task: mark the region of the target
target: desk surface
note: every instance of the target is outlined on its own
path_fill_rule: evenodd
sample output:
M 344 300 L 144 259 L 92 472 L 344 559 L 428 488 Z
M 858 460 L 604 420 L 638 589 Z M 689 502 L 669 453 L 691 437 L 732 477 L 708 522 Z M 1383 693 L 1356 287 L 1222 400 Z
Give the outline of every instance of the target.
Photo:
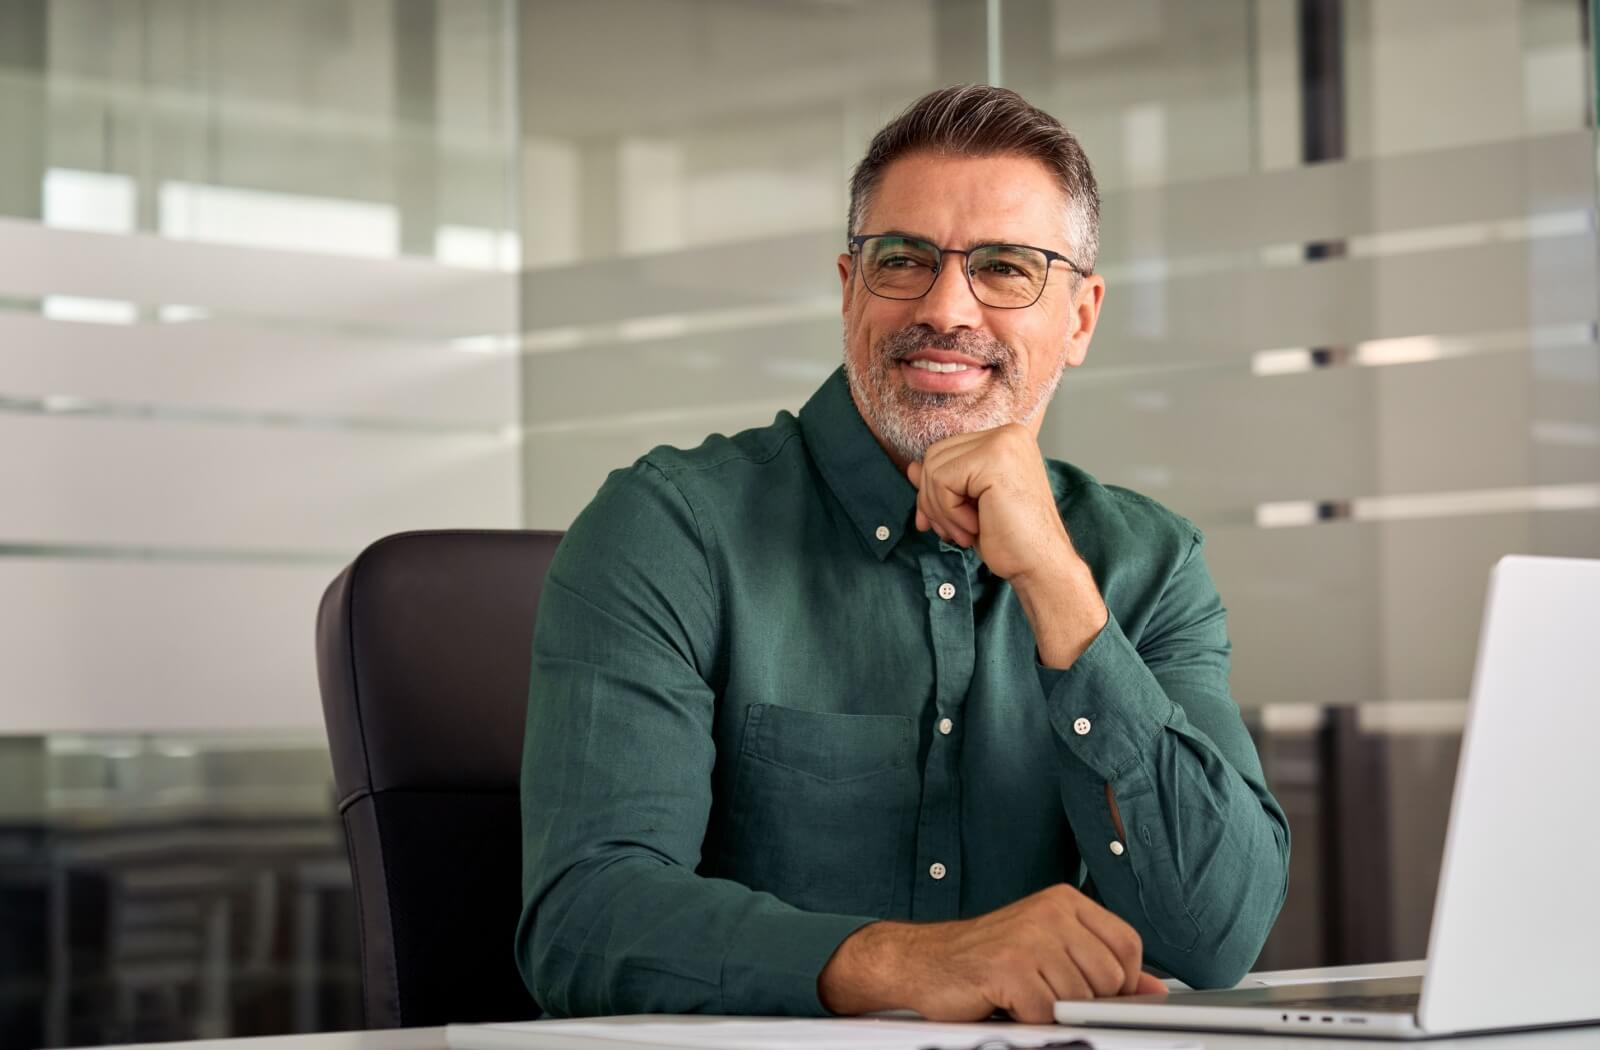
M 1149 1036 L 1153 1040 L 1192 1041 L 1212 1050 L 1302 1050 L 1309 1046 L 1363 1050 L 1416 1046 L 1437 1050 L 1504 1050 L 1513 1047 L 1532 1047 L 1536 1050 L 1600 1050 L 1600 1025 L 1490 1036 L 1473 1036 L 1414 1043 L 1291 1035 L 1243 1034 L 1144 1030 L 1099 1030 L 1109 1037 Z M 120 1050 L 346 1050 L 448 1050 L 444 1028 L 436 1027 L 150 1044 Z M 1350 967 L 1264 972 L 1248 976 L 1241 986 L 1249 986 L 1260 980 L 1312 979 L 1330 976 L 1368 976 L 1375 977 L 1420 975 L 1424 969 L 1421 960 Z M 1019 1034 L 1039 1032 L 1062 1034 L 1068 1029 L 1043 1030 L 1019 1027 Z M 617 1018 L 618 1024 L 645 1021 L 653 1018 Z M 529 1050 L 537 1050 L 538 1044 L 530 1038 Z M 645 1044 L 635 1044 L 635 1050 L 649 1050 Z

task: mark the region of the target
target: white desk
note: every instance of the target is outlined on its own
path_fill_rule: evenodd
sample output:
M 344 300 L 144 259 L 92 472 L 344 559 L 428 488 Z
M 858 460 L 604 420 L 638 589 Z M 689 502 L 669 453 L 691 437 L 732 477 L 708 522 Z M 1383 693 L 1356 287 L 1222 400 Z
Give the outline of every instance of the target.
M 1361 1050 L 1415 1046 L 1435 1050 L 1503 1050 L 1521 1046 L 1537 1050 L 1600 1050 L 1600 1025 L 1490 1036 L 1473 1036 L 1414 1043 L 1289 1035 L 1251 1035 L 1218 1033 L 1099 1030 L 1106 1036 L 1148 1035 L 1152 1040 L 1192 1041 L 1212 1050 L 1304 1050 L 1309 1047 Z M 121 1050 L 447 1050 L 444 1028 L 422 1028 L 151 1044 Z M 1242 987 L 1263 979 L 1278 981 L 1331 976 L 1406 976 L 1422 974 L 1420 960 L 1353 967 L 1266 972 L 1247 976 Z M 1091 1030 L 1018 1026 L 1016 1041 L 1024 1045 L 1053 1036 L 1058 1039 L 1070 1031 L 1094 1035 Z M 616 1019 L 621 1024 L 660 1019 L 640 1017 Z M 528 1050 L 539 1050 L 539 1043 L 529 1039 Z M 633 1050 L 650 1050 L 645 1044 L 632 1044 Z

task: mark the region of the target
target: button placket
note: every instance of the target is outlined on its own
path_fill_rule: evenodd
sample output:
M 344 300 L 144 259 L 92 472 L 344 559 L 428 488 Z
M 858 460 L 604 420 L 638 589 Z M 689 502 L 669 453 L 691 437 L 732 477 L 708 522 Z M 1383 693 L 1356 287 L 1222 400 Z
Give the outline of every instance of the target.
M 963 877 L 948 858 L 959 857 L 962 851 L 960 758 L 961 750 L 953 733 L 973 680 L 975 661 L 975 632 L 970 575 L 962 551 L 940 545 L 940 550 L 918 549 L 917 556 L 925 598 L 931 656 L 935 673 L 930 723 L 933 740 L 943 745 L 930 747 L 924 763 L 922 799 L 917 822 L 915 881 L 912 888 L 909 918 L 915 921 L 954 918 L 959 913 Z

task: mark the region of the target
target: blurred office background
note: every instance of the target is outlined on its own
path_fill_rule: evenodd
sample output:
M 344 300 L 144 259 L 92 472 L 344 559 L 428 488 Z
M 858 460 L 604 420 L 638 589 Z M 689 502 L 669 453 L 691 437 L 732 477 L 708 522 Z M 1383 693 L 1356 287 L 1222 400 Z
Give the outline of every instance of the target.
M 0 0 L 0 979 L 0 1045 L 50 1046 L 360 1026 L 358 948 L 313 667 L 311 622 L 322 587 L 371 539 L 427 526 L 565 528 L 608 471 L 658 443 L 693 444 L 797 408 L 840 358 L 836 275 L 849 171 L 875 129 L 920 93 L 949 82 L 1003 82 L 1060 117 L 1083 139 L 1105 191 L 1102 266 L 1111 288 L 1089 364 L 1066 378 L 1042 436 L 1047 452 L 1160 499 L 1202 525 L 1236 640 L 1234 687 L 1296 828 L 1293 890 L 1262 967 L 1422 956 L 1486 576 L 1501 553 L 1600 556 L 1600 345 L 1598 341 L 1593 0 L 284 0 Z

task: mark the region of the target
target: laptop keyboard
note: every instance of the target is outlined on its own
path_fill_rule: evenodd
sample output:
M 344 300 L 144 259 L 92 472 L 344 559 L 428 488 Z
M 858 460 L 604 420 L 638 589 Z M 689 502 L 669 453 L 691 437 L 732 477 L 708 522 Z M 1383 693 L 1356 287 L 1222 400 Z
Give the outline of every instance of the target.
M 1419 996 L 1415 993 L 1381 995 L 1334 995 L 1301 999 L 1273 999 L 1271 1008 L 1341 1010 L 1356 1011 L 1414 1013 L 1419 1003 Z

